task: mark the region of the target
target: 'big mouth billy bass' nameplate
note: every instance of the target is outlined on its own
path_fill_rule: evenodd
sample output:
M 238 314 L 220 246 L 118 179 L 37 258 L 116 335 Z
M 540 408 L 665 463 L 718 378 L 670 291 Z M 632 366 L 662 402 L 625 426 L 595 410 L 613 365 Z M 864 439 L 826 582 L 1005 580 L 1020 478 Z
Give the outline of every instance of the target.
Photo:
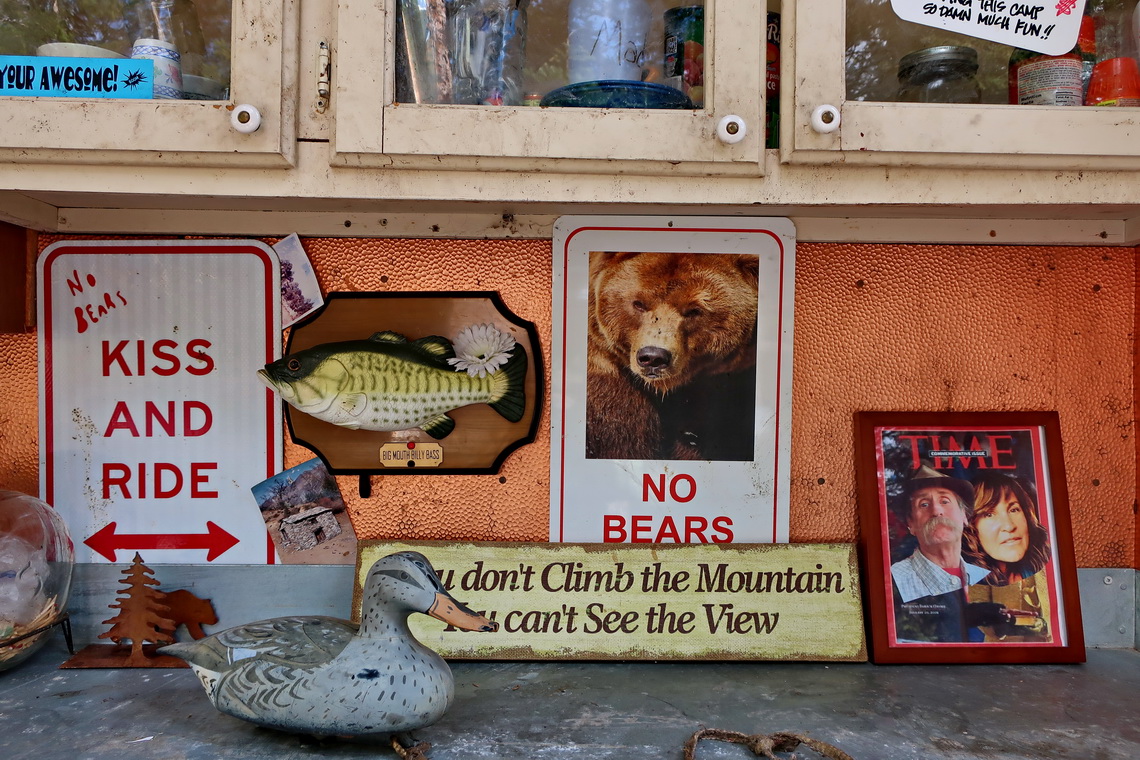
M 411 550 L 425 554 L 454 598 L 499 624 L 495 633 L 470 634 L 423 615 L 413 615 L 407 620 L 418 640 L 447 658 L 505 660 L 802 660 L 865 661 L 866 652 L 855 550 L 852 544 L 734 545 L 484 543 L 364 541 L 359 546 L 354 610 L 358 611 L 363 580 L 374 561 L 394 552 Z
M 380 446 L 380 463 L 383 467 L 390 468 L 439 467 L 443 464 L 444 450 L 439 443 L 417 443 L 413 440 L 405 443 L 390 443 Z
M 319 311 L 292 329 L 284 358 L 261 369 L 258 376 L 285 401 L 286 418 L 293 439 L 317 453 L 333 474 L 494 473 L 514 449 L 535 439 L 543 371 L 535 325 L 516 316 L 503 304 L 497 292 L 331 293 Z

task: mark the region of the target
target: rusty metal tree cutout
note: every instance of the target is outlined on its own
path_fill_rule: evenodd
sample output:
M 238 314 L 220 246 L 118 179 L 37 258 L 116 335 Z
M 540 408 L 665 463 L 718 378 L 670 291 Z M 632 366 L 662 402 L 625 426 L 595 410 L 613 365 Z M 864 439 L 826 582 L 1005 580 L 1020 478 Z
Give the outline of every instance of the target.
M 142 562 L 141 556 L 136 552 L 131 566 L 123 574 L 122 582 L 126 584 L 118 593 L 126 593 L 109 606 L 120 610 L 119 614 L 102 622 L 112 625 L 111 629 L 99 635 L 100 639 L 110 639 L 118 645 L 127 640 L 131 641 L 131 652 L 124 664 L 130 666 L 147 666 L 148 656 L 143 649 L 144 642 L 171 644 L 175 638 L 169 633 L 177 624 L 167 617 L 171 609 L 164 603 L 164 594 L 155 588 L 160 583 L 153 578 L 154 572 Z
M 187 667 L 183 660 L 156 652 L 157 645 L 173 643 L 175 630 L 184 624 L 190 636 L 200 639 L 207 635 L 202 629 L 202 624 L 213 625 L 219 621 L 210 600 L 199 598 L 188 590 L 160 591 L 152 569 L 144 564 L 140 555 L 136 552 L 131 566 L 124 570 L 121 581 L 124 585 L 115 592 L 121 595 L 108 607 L 119 610 L 118 614 L 102 623 L 112 627 L 97 638 L 111 639 L 115 644 L 90 644 L 62 664 L 60 668 L 116 668 L 120 667 L 175 668 Z

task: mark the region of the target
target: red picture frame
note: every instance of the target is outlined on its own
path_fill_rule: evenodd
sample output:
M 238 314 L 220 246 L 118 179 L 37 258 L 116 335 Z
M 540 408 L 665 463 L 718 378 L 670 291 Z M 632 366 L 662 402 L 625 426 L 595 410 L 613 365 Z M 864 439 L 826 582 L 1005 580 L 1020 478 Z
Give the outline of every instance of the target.
M 1083 663 L 1085 655 L 1059 420 L 1057 412 L 860 412 L 855 415 L 857 478 L 860 524 L 860 544 L 872 661 L 879 663 Z

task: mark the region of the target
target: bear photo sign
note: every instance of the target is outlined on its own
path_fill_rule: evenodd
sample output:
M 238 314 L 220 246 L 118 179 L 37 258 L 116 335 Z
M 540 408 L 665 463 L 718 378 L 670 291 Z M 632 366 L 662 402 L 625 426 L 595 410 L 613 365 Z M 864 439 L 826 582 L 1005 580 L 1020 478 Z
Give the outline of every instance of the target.
M 550 540 L 556 542 L 642 543 L 771 543 L 788 541 L 788 521 L 795 232 L 790 219 L 766 218 L 575 216 L 561 218 L 555 223 L 553 244 L 552 425 Z

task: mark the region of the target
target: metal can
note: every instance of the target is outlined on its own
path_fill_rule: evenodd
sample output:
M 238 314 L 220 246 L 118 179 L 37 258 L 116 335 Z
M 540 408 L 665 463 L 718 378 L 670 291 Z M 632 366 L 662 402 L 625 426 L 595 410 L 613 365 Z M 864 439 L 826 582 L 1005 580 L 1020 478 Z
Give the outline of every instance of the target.
M 780 62 L 780 14 L 775 12 L 767 13 L 766 75 L 766 89 L 765 148 L 779 148 L 779 142 Z
M 704 100 L 704 6 L 683 6 L 669 9 L 664 14 L 664 83 L 684 92 L 697 108 L 702 108 Z

